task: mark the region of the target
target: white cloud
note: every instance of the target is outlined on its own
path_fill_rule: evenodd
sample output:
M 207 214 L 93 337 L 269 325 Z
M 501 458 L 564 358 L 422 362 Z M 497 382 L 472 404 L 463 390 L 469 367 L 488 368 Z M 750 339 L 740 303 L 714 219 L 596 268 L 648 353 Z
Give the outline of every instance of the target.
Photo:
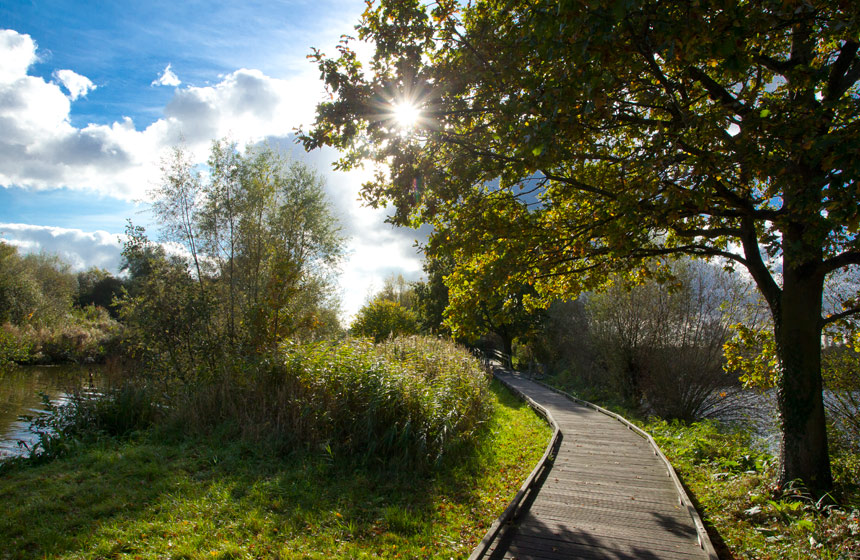
M 118 273 L 121 260 L 122 245 L 120 239 L 124 235 L 112 234 L 104 231 L 86 232 L 76 229 L 13 223 L 0 223 L 0 237 L 10 244 L 19 248 L 22 253 L 36 253 L 43 252 L 57 255 L 65 262 L 71 265 L 76 272 L 95 266 L 106 269 L 113 273 Z
M 128 200 L 142 200 L 159 180 L 161 155 L 182 140 L 197 162 L 205 162 L 211 140 L 227 136 L 241 145 L 266 139 L 282 144 L 293 156 L 316 165 L 329 181 L 328 191 L 350 238 L 340 281 L 344 297 L 343 312 L 349 319 L 363 303 L 370 290 L 379 289 L 385 276 L 398 273 L 411 280 L 420 276 L 420 257 L 411 245 L 416 233 L 409 230 L 396 230 L 383 223 L 385 212 L 364 207 L 357 201 L 360 184 L 369 177 L 367 172 L 335 173 L 329 168 L 336 155 L 333 149 L 306 154 L 290 142 L 293 128 L 310 123 L 323 92 L 316 72 L 310 68 L 287 79 L 271 78 L 258 70 L 242 68 L 221 77 L 218 83 L 204 87 L 178 86 L 160 118 L 141 131 L 128 116 L 107 125 L 73 126 L 70 121 L 71 102 L 77 98 L 73 93 L 84 91 L 63 83 L 70 93 L 67 97 L 59 85 L 26 73 L 37 58 L 37 46 L 30 36 L 7 30 L 0 34 L 0 185 L 47 190 L 61 187 Z M 120 246 L 116 234 L 17 224 L 0 224 L 4 237 L 24 250 L 55 252 L 78 269 L 96 265 L 114 271 L 119 263 Z M 165 83 L 172 73 L 169 64 L 157 82 Z
M 422 275 L 421 261 L 416 249 L 410 246 L 398 232 L 390 227 L 386 229 L 371 229 L 355 234 L 347 245 L 347 255 L 340 278 L 340 285 L 343 291 L 342 307 L 347 324 L 370 296 L 380 290 L 386 277 L 401 275 L 408 281 L 418 280 Z
M 10 83 L 25 75 L 27 70 L 37 59 L 35 54 L 36 46 L 31 37 L 8 29 L 1 29 L 0 34 L 0 50 L 3 54 L 0 58 L 0 83 Z
M 315 78 L 308 79 L 312 72 L 287 80 L 272 78 L 257 70 L 241 69 L 222 77 L 214 86 L 179 88 L 164 110 L 164 117 L 139 131 L 128 117 L 108 125 L 71 126 L 69 117 L 72 101 L 87 91 L 89 80 L 71 71 L 60 70 L 55 75 L 71 93 L 67 98 L 59 85 L 26 73 L 37 57 L 36 44 L 28 35 L 6 30 L 0 36 L 0 119 L 4 132 L 0 139 L 0 185 L 39 189 L 50 189 L 64 186 L 72 189 L 92 191 L 128 200 L 143 199 L 160 177 L 159 162 L 166 149 L 183 141 L 200 162 L 204 161 L 211 139 L 229 136 L 240 144 L 260 140 L 269 136 L 286 136 L 297 124 L 311 120 L 321 86 Z
M 87 93 L 97 88 L 90 79 L 71 70 L 65 69 L 58 70 L 53 73 L 54 78 L 60 81 L 63 86 L 68 90 L 71 101 L 75 101 L 79 97 L 86 96 Z
M 169 62 L 168 64 L 162 73 L 157 79 L 152 82 L 151 86 L 170 86 L 175 87 L 181 85 L 181 80 L 177 76 L 171 69 L 171 65 Z

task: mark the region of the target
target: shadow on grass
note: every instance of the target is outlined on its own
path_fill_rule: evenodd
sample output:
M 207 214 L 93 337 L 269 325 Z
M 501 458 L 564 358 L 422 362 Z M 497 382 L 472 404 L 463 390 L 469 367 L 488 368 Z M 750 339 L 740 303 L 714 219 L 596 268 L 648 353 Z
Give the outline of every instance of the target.
M 492 479 L 496 472 L 508 473 L 510 464 L 500 468 L 494 435 L 499 428 L 497 418 L 489 423 L 475 446 L 460 450 L 435 468 L 423 472 L 406 471 L 393 464 L 368 465 L 331 457 L 323 452 L 297 452 L 282 458 L 243 443 L 215 438 L 166 440 L 151 433 L 135 441 L 118 442 L 109 440 L 81 448 L 66 457 L 42 465 L 11 468 L 0 474 L 0 499 L 5 513 L 0 518 L 0 558 L 71 557 L 135 557 L 214 558 L 243 556 L 329 557 L 365 553 L 372 556 L 433 557 L 465 556 L 494 516 L 489 513 L 486 486 L 503 486 L 501 492 L 515 493 L 519 480 L 515 475 L 510 482 Z M 492 390 L 500 410 L 523 414 L 524 404 L 494 382 Z M 503 508 L 506 502 L 495 497 L 495 507 Z M 526 474 L 532 466 L 522 465 Z

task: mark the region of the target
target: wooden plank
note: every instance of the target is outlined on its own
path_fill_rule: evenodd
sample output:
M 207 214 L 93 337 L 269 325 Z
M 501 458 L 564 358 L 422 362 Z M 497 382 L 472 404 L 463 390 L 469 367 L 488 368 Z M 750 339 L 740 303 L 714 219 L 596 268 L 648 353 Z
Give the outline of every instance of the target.
M 508 545 L 505 557 L 520 560 L 569 560 L 573 558 L 585 560 L 601 560 L 618 559 L 641 560 L 688 560 L 694 556 L 687 552 L 654 551 L 643 546 L 629 545 L 625 546 L 607 542 L 591 545 L 573 543 L 561 546 L 552 543 L 529 541 L 522 542 L 514 541 Z
M 573 504 L 578 500 L 595 499 L 620 500 L 649 505 L 650 507 L 655 508 L 664 504 L 673 506 L 680 503 L 677 497 L 664 490 L 655 490 L 636 492 L 628 492 L 610 491 L 604 488 L 599 489 L 592 487 L 571 489 L 563 484 L 544 484 L 542 491 L 546 490 L 558 494 L 564 494 Z
M 553 508 L 557 510 L 568 508 L 591 515 L 602 515 L 608 517 L 613 517 L 621 515 L 632 520 L 639 519 L 651 520 L 657 518 L 661 519 L 668 518 L 675 518 L 680 522 L 686 521 L 687 514 L 686 509 L 665 507 L 655 511 L 654 504 L 649 504 L 645 507 L 639 507 L 642 505 L 629 501 L 608 501 L 585 503 L 581 502 L 573 503 L 558 500 L 542 494 L 540 500 L 536 500 L 529 511 L 539 511 L 543 508 Z
M 544 539 L 548 541 L 577 542 L 579 535 L 586 535 L 592 539 L 609 539 L 615 542 L 626 542 L 645 545 L 656 550 L 684 550 L 695 549 L 698 545 L 697 539 L 686 537 L 669 537 L 653 532 L 649 533 L 630 531 L 618 531 L 616 527 L 590 527 L 586 528 L 578 527 L 570 527 L 567 523 L 559 522 L 560 529 L 554 531 L 550 529 L 551 525 L 555 520 L 549 519 L 541 519 L 542 524 L 538 527 L 532 526 L 518 526 L 514 538 L 528 537 Z
M 695 529 L 682 516 L 659 514 L 649 517 L 638 516 L 619 510 L 613 511 L 566 507 L 534 503 L 529 511 L 529 515 L 533 515 L 535 520 L 551 519 L 569 522 L 570 527 L 581 529 L 586 526 L 594 529 L 601 528 L 608 530 L 614 529 L 616 534 L 635 532 L 647 534 L 660 534 L 664 537 L 689 538 L 696 539 Z
M 574 496 L 568 493 L 557 493 L 548 488 L 544 488 L 540 491 L 539 502 L 556 503 L 574 506 L 589 507 L 601 507 L 607 509 L 625 509 L 626 511 L 656 513 L 686 512 L 685 508 L 677 501 L 667 502 L 663 500 L 650 502 L 639 500 L 631 500 L 627 497 L 612 495 L 582 494 Z
M 505 374 L 505 379 L 547 410 L 562 434 L 561 444 L 554 460 L 513 525 L 506 527 L 489 546 L 483 558 L 551 560 L 581 558 L 589 560 L 622 559 L 709 559 L 708 555 L 698 545 L 698 534 L 686 506 L 681 504 L 677 488 L 664 462 L 655 452 L 648 440 L 612 417 L 570 400 L 555 392 L 518 377 Z
M 523 537 L 518 537 L 512 541 L 507 550 L 511 557 L 523 560 L 527 558 L 538 558 L 550 560 L 563 559 L 568 560 L 572 558 L 602 560 L 619 558 L 629 559 L 689 560 L 696 552 L 693 546 L 683 547 L 676 549 L 655 549 L 643 543 L 634 543 L 605 539 L 598 539 L 586 537 L 582 542 L 555 542 Z

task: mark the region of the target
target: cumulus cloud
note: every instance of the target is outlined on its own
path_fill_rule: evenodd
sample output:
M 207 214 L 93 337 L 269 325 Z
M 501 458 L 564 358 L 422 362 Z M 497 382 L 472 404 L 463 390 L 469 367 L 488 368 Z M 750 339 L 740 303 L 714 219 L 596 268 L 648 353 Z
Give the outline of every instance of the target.
M 175 87 L 181 85 L 181 80 L 177 76 L 171 69 L 171 65 L 169 62 L 168 64 L 162 73 L 157 79 L 152 82 L 151 86 L 168 86 Z
M 0 83 L 11 83 L 26 74 L 27 70 L 37 59 L 35 53 L 37 48 L 30 35 L 22 35 L 12 30 L 2 29 L 0 33 L 0 50 L 3 54 L 0 58 Z
M 90 79 L 71 70 L 64 69 L 55 71 L 53 75 L 55 79 L 59 81 L 68 90 L 70 99 L 74 101 L 78 98 L 84 96 L 89 92 L 97 88 Z
M 240 144 L 288 134 L 298 123 L 310 121 L 317 98 L 315 89 L 308 87 L 301 76 L 290 80 L 272 78 L 257 70 L 241 69 L 226 75 L 215 86 L 178 88 L 164 110 L 164 117 L 140 131 L 127 116 L 109 125 L 90 124 L 81 128 L 70 125 L 71 102 L 91 89 L 89 80 L 71 71 L 61 70 L 54 75 L 70 93 L 65 95 L 60 85 L 28 74 L 29 67 L 37 60 L 37 44 L 27 35 L 6 29 L 0 36 L 0 120 L 4 133 L 0 138 L 0 185 L 39 189 L 63 187 L 94 191 L 126 200 L 143 199 L 160 177 L 159 164 L 166 149 L 183 141 L 198 161 L 204 161 L 211 139 L 229 136 Z M 168 75 L 169 65 L 161 79 Z
M 378 289 L 387 274 L 401 274 L 409 280 L 420 277 L 420 257 L 412 245 L 413 239 L 425 237 L 410 230 L 397 230 L 384 223 L 385 211 L 363 207 L 358 200 L 358 189 L 369 173 L 356 172 L 340 173 L 329 170 L 336 154 L 332 149 L 306 154 L 292 143 L 290 133 L 297 125 L 310 123 L 322 88 L 313 69 L 287 79 L 276 79 L 256 70 L 243 68 L 220 77 L 217 83 L 203 87 L 178 86 L 163 111 L 164 116 L 140 131 L 128 116 L 107 125 L 72 126 L 70 119 L 71 103 L 92 89 L 76 72 L 60 70 L 54 74 L 60 85 L 27 73 L 37 59 L 37 44 L 27 35 L 8 30 L 0 31 L 0 164 L 0 186 L 16 186 L 29 189 L 52 189 L 61 187 L 128 200 L 143 200 L 160 178 L 160 160 L 170 147 L 182 142 L 196 162 L 205 162 L 211 140 L 227 136 L 241 145 L 266 139 L 280 144 L 296 157 L 316 165 L 328 178 L 328 191 L 344 225 L 344 232 L 349 238 L 347 256 L 340 269 L 344 313 L 347 319 L 357 311 L 370 291 Z M 19 224 L 0 224 L 5 239 L 26 251 L 46 251 L 56 253 L 77 268 L 96 266 L 116 271 L 122 250 L 115 234 Z M 154 85 L 181 85 L 169 64 Z
M 43 252 L 57 255 L 65 262 L 71 265 L 76 272 L 95 266 L 105 269 L 113 273 L 118 273 L 121 260 L 122 244 L 120 240 L 122 236 L 103 231 L 87 232 L 77 229 L 69 229 L 57 227 L 10 223 L 0 223 L 0 236 L 8 243 L 19 248 L 20 253 L 36 253 Z

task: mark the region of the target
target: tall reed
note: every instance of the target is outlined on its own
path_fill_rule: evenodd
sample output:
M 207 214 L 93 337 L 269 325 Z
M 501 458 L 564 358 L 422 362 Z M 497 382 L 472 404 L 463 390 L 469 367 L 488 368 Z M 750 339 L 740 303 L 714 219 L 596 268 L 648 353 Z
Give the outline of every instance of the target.
M 351 339 L 340 342 L 284 343 L 273 357 L 233 365 L 231 373 L 211 382 L 190 387 L 173 406 L 175 419 L 189 429 L 232 428 L 239 437 L 289 448 L 297 446 L 317 448 L 329 453 L 347 454 L 366 461 L 427 465 L 439 460 L 454 449 L 473 440 L 482 424 L 491 414 L 488 380 L 479 363 L 464 349 L 448 342 L 426 337 L 408 337 L 374 345 L 367 340 Z

